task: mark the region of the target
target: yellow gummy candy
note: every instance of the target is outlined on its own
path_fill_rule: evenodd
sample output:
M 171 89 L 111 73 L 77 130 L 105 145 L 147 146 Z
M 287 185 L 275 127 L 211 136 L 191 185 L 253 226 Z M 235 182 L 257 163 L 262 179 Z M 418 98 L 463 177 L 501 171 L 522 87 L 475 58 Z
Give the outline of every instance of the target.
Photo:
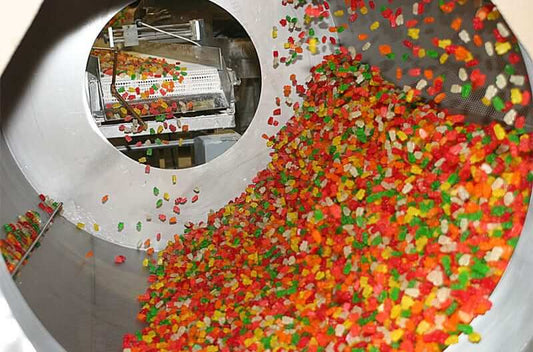
M 502 140 L 506 137 L 506 133 L 502 126 L 498 124 L 496 124 L 493 129 L 497 139 L 501 141 Z
M 453 345 L 458 343 L 459 339 L 457 335 L 450 335 L 445 341 L 445 345 L 448 346 Z
M 399 341 L 403 336 L 404 335 L 404 331 L 401 329 L 397 329 L 393 331 L 392 331 L 390 336 L 392 341 L 395 342 Z
M 402 298 L 400 305 L 403 310 L 406 310 L 410 308 L 414 305 L 415 302 L 414 301 L 411 297 L 404 295 Z
M 402 309 L 400 305 L 395 305 L 391 310 L 391 315 L 390 315 L 392 319 L 396 319 L 400 314 Z
M 522 102 L 523 97 L 521 92 L 519 89 L 515 88 L 511 89 L 511 100 L 513 104 L 518 105 L 516 104 L 521 104 Z
M 420 29 L 416 28 L 409 28 L 407 33 L 409 37 L 410 37 L 415 40 L 419 39 L 419 37 Z
M 444 49 L 452 44 L 452 41 L 448 39 L 443 39 L 445 40 L 439 40 L 438 44 L 439 48 L 440 48 Z
M 481 340 L 481 335 L 478 333 L 474 332 L 468 335 L 468 340 L 472 343 L 479 343 Z
M 317 44 L 318 42 L 316 38 L 311 38 L 309 42 L 309 50 L 312 54 L 316 54 L 317 52 Z
M 417 334 L 421 335 L 427 332 L 431 326 L 427 321 L 423 320 L 424 321 L 421 321 L 417 327 L 416 332 Z
M 411 168 L 411 173 L 418 175 L 420 175 L 422 173 L 422 169 L 417 165 L 413 165 Z
M 505 54 L 513 48 L 509 42 L 497 42 L 495 45 L 495 50 L 498 55 L 503 55 Z
M 398 137 L 402 142 L 406 140 L 409 137 L 402 131 L 398 131 L 397 134 Z

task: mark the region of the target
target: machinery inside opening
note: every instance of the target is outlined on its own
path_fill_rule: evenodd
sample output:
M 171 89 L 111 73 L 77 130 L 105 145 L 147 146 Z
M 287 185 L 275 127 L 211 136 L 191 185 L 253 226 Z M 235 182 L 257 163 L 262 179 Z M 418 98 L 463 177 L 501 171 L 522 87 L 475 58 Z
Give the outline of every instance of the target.
M 220 7 L 206 0 L 182 2 L 163 0 L 142 0 L 133 3 L 118 12 L 104 27 L 93 44 L 87 64 L 87 91 L 92 117 L 105 138 L 128 157 L 143 164 L 163 169 L 181 169 L 204 164 L 224 153 L 236 143 L 250 125 L 258 105 L 261 87 L 259 60 L 253 43 L 245 30 L 233 16 Z

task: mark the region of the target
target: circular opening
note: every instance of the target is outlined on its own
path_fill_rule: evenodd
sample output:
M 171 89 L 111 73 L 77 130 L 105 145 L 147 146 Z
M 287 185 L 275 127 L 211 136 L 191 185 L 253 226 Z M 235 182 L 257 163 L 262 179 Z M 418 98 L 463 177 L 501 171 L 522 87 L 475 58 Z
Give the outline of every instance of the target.
M 261 88 L 260 66 L 255 47 L 245 29 L 229 12 L 207 0 L 180 2 L 165 0 L 143 0 L 134 2 L 117 13 L 104 27 L 94 42 L 87 64 L 88 91 L 92 117 L 104 136 L 120 151 L 130 158 L 143 164 L 162 169 L 183 169 L 207 163 L 224 153 L 236 143 L 251 123 L 258 105 Z

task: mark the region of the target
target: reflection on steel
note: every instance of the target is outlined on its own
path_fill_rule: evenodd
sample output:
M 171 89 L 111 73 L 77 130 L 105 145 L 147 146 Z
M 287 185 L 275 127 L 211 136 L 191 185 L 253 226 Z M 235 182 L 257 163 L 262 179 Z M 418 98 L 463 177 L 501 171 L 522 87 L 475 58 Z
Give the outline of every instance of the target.
M 53 220 L 56 216 L 62 209 L 63 203 L 60 202 L 52 213 L 47 221 L 41 229 L 38 235 L 35 239 L 31 245 L 22 257 L 11 274 L 13 278 L 18 272 L 37 244 L 38 244 L 42 237 L 48 229 Z

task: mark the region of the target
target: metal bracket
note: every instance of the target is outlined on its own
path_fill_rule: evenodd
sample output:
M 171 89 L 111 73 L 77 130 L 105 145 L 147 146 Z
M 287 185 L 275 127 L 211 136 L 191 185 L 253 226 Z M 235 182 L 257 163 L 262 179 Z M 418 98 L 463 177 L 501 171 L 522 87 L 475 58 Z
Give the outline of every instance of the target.
M 125 25 L 120 28 L 114 29 L 108 26 L 108 31 L 106 37 L 111 48 L 122 43 L 124 47 L 138 46 L 140 42 L 148 41 L 152 42 L 175 43 L 180 43 L 187 42 L 196 46 L 201 46 L 198 42 L 202 40 L 204 36 L 204 20 L 193 20 L 187 23 L 153 26 L 138 19 L 135 24 Z

